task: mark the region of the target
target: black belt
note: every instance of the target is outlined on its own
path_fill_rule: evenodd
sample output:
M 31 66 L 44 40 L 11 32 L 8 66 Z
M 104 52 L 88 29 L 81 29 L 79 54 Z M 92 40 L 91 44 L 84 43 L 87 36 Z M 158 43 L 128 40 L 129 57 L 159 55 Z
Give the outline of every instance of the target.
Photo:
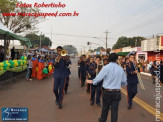
M 105 91 L 113 91 L 120 92 L 120 89 L 102 89 Z

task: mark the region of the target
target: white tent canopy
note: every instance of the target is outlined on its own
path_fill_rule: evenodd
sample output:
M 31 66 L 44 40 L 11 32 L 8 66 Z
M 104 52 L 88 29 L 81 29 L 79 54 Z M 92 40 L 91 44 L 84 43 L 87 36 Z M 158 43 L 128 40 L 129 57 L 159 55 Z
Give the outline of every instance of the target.
M 0 29 L 6 31 L 10 32 L 11 33 L 15 33 L 10 30 L 0 22 Z

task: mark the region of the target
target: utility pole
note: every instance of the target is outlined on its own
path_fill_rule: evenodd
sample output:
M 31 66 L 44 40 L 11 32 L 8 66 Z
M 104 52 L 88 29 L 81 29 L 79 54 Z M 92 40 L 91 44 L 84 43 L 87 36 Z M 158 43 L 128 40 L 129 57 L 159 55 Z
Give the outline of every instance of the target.
M 108 42 L 107 44 L 108 38 L 108 33 L 111 33 L 107 31 L 109 30 L 105 31 L 107 32 L 103 32 L 106 33 L 106 50 L 107 52 L 107 48 Z
M 137 38 L 135 41 L 135 47 L 137 47 Z

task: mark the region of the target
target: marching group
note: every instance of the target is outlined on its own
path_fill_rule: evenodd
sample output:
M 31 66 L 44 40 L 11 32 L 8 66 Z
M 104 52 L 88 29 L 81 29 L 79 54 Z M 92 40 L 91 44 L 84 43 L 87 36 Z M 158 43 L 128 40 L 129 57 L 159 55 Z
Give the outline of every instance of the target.
M 122 62 L 122 59 L 118 59 L 118 55 L 115 53 L 111 53 L 110 55 L 100 56 L 88 56 L 86 59 L 86 55 L 82 55 L 78 61 L 78 75 L 80 82 L 81 87 L 87 86 L 87 94 L 91 94 L 90 101 L 90 105 L 94 106 L 95 102 L 98 106 L 101 106 L 101 102 L 100 99 L 102 94 L 102 111 L 100 119 L 99 117 L 99 122 L 106 122 L 109 110 L 111 110 L 111 122 L 117 122 L 118 118 L 118 109 L 119 103 L 121 99 L 121 91 L 120 91 L 122 86 L 127 86 L 128 98 L 128 110 L 132 109 L 133 102 L 132 101 L 135 96 L 136 96 L 137 92 L 137 87 L 139 80 L 137 74 L 139 72 L 139 68 L 135 58 L 135 54 L 131 53 Z M 29 77 L 34 77 L 40 80 L 44 78 L 48 77 L 53 73 L 54 82 L 53 87 L 53 91 L 56 98 L 55 104 L 58 105 L 58 109 L 62 109 L 62 104 L 64 93 L 67 93 L 70 78 L 69 77 L 71 73 L 70 70 L 71 61 L 69 56 L 62 54 L 64 50 L 61 46 L 57 46 L 57 54 L 53 59 L 49 56 L 42 57 L 42 56 L 33 55 L 33 59 L 31 56 L 28 56 L 28 62 L 27 60 L 28 67 L 27 80 L 32 79 Z M 43 73 L 44 68 L 49 69 L 47 73 Z
M 95 101 L 98 106 L 101 106 L 100 100 L 101 94 L 102 93 L 103 104 L 102 109 L 101 117 L 99 118 L 99 122 L 106 122 L 108 114 L 109 108 L 111 111 L 111 121 L 113 122 L 117 122 L 118 116 L 118 108 L 119 102 L 121 98 L 121 94 L 120 92 L 121 86 L 127 86 L 127 90 L 128 96 L 127 95 L 128 101 L 128 107 L 127 107 L 129 110 L 132 109 L 133 102 L 132 101 L 135 96 L 136 96 L 137 92 L 137 86 L 140 81 L 139 80 L 138 74 L 140 71 L 140 62 L 137 62 L 135 58 L 135 54 L 131 53 L 129 55 L 122 59 L 118 59 L 118 58 L 117 54 L 113 53 L 108 56 L 107 55 L 100 57 L 102 56 L 88 56 L 86 59 L 86 55 L 82 55 L 78 61 L 78 76 L 80 79 L 81 87 L 85 86 L 85 81 L 87 85 L 87 90 L 86 92 L 91 94 L 90 103 L 90 105 L 94 105 Z M 161 66 L 162 62 L 158 63 L 158 61 L 152 64 L 151 68 L 151 72 L 153 72 L 159 68 L 157 68 L 159 63 Z M 95 93 L 96 95 L 96 101 L 95 98 Z

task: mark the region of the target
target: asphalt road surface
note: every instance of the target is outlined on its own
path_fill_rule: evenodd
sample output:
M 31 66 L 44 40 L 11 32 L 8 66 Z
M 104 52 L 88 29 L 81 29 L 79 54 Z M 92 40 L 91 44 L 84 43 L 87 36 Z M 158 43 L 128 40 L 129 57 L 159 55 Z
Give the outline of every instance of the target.
M 63 103 L 63 109 L 59 109 L 55 104 L 55 97 L 53 93 L 53 77 L 51 76 L 50 78 L 41 80 L 39 81 L 33 78 L 32 82 L 25 81 L 25 74 L 12 79 L 8 84 L 1 86 L 0 91 L 0 108 L 5 107 L 27 107 L 29 110 L 28 121 L 31 122 L 98 122 L 98 118 L 100 117 L 101 111 L 101 107 L 96 105 L 90 106 L 90 94 L 86 94 L 86 85 L 82 89 L 80 86 L 80 82 L 78 78 L 77 71 L 77 59 L 72 59 L 71 73 L 68 94 L 64 96 Z M 119 113 L 118 122 L 155 122 L 155 116 L 150 109 L 155 108 L 155 85 L 152 84 L 152 79 L 148 76 L 142 75 L 143 82 L 146 89 L 144 91 L 139 87 L 137 98 L 133 104 L 133 108 L 130 110 L 127 109 L 127 97 L 125 94 L 125 87 L 123 88 L 122 97 L 119 107 Z M 163 102 L 161 102 L 161 112 L 163 112 Z M 107 122 L 110 122 L 110 111 Z M 163 93 L 163 89 L 161 87 L 161 93 Z M 143 100 L 143 105 L 141 104 Z M 0 116 L 1 119 L 1 113 Z

